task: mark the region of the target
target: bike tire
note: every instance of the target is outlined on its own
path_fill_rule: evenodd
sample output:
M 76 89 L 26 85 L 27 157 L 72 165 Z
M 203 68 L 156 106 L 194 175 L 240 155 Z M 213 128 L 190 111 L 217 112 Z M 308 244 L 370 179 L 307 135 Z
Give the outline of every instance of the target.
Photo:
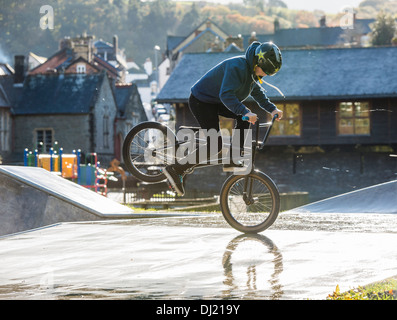
M 157 183 L 166 179 L 162 169 L 167 165 L 173 163 L 175 154 L 174 150 L 176 142 L 176 137 L 173 131 L 166 126 L 160 123 L 151 121 L 147 121 L 139 124 L 132 128 L 124 140 L 123 145 L 123 157 L 124 163 L 128 171 L 135 177 L 143 182 L 152 183 Z
M 280 197 L 278 189 L 272 179 L 262 172 L 258 171 L 254 171 L 247 175 L 232 175 L 223 184 L 220 195 L 220 205 L 223 216 L 230 226 L 243 233 L 259 233 L 269 228 L 277 218 L 280 210 Z M 244 187 L 245 179 L 251 179 L 252 183 L 253 197 L 252 199 L 253 203 L 247 203 L 244 199 Z

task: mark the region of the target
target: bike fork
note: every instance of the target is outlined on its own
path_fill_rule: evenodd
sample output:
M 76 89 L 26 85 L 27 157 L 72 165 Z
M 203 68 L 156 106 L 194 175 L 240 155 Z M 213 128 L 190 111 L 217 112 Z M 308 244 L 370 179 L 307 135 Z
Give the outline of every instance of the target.
M 250 205 L 254 203 L 254 200 L 252 196 L 252 189 L 253 179 L 251 178 L 247 175 L 244 180 L 243 199 L 246 205 Z

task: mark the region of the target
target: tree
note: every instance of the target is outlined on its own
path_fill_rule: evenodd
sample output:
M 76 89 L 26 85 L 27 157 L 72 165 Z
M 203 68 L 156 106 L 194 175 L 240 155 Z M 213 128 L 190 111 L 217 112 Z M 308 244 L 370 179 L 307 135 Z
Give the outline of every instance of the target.
M 367 6 L 375 8 L 377 8 L 385 3 L 385 1 L 383 0 L 364 0 L 366 1 L 362 1 L 359 5 L 359 7 L 363 7 Z
M 376 46 L 381 45 L 390 45 L 396 31 L 396 24 L 394 18 L 381 11 L 378 16 L 375 22 L 373 28 L 372 26 L 371 41 L 372 45 Z
M 268 7 L 276 7 L 287 8 L 287 5 L 281 0 L 268 0 Z
M 189 11 L 185 13 L 176 31 L 176 34 L 180 35 L 184 35 L 191 31 L 193 28 L 195 26 L 201 22 L 200 20 L 200 16 L 199 12 L 196 7 L 196 4 L 193 2 Z
M 265 7 L 276 7 L 287 8 L 287 5 L 281 0 L 244 0 L 243 2 L 246 6 L 250 6 L 258 8 L 260 11 L 264 11 Z
M 266 0 L 244 0 L 243 3 L 247 6 L 251 6 L 256 8 L 260 11 L 264 11 L 264 7 L 265 7 Z

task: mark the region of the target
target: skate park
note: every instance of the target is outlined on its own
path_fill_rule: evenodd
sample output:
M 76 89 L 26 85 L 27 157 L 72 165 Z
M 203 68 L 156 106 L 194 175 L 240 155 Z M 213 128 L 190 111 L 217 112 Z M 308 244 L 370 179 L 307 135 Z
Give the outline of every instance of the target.
M 2 258 L 2 270 L 0 278 L 0 299 L 39 299 L 46 300 L 69 299 L 137 299 L 202 300 L 222 299 L 239 300 L 324 300 L 338 285 L 342 291 L 395 276 L 397 267 L 397 196 L 397 181 L 391 181 L 320 201 L 281 213 L 272 227 L 257 235 L 245 235 L 231 228 L 219 213 L 193 213 L 169 210 L 141 213 L 38 168 L 0 166 L 0 187 L 1 217 L 0 254 Z

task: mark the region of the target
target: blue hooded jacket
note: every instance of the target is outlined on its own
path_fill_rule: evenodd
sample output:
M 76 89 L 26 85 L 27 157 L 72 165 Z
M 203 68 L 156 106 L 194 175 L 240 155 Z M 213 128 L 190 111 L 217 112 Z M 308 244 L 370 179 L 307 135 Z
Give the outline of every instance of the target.
M 253 65 L 256 46 L 260 46 L 260 42 L 253 42 L 247 49 L 245 55 L 230 58 L 223 61 L 211 69 L 200 79 L 192 86 L 191 91 L 193 95 L 199 100 L 205 103 L 216 104 L 222 103 L 235 114 L 240 115 L 244 115 L 251 111 L 242 103 L 250 94 L 261 108 L 270 113 L 276 109 L 275 105 L 269 101 L 264 91 L 253 77 L 254 66 Z

